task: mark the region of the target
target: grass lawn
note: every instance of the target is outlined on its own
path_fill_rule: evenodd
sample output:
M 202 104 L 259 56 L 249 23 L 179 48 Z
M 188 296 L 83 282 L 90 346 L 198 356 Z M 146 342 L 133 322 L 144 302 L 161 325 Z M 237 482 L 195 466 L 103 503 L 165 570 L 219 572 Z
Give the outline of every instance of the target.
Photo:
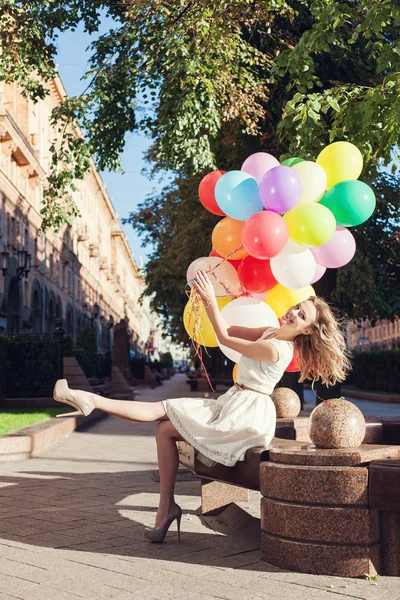
M 0 411 L 0 435 L 4 435 L 29 425 L 51 418 L 60 413 L 69 411 L 69 408 L 56 407 L 52 408 L 34 409 L 28 409 L 24 410 L 20 409 L 10 409 Z

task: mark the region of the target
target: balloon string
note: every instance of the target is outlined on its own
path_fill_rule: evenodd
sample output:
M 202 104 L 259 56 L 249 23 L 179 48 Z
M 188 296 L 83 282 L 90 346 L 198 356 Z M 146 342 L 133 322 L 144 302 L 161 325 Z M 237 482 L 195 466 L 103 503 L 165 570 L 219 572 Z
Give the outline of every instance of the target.
M 197 337 L 201 339 L 201 327 L 203 319 L 201 315 L 201 304 L 203 303 L 201 297 L 196 288 L 192 287 L 191 290 L 185 290 L 190 302 L 189 315 L 189 321 L 188 325 L 189 331 L 192 321 L 193 323 L 193 329 L 191 339 L 191 341 L 194 351 L 200 362 L 201 368 L 205 375 L 210 388 L 214 393 L 215 391 L 212 385 L 206 368 L 203 360 L 201 344 L 194 339 Z M 230 257 L 243 248 L 243 243 L 237 248 L 229 253 L 227 257 L 221 257 L 221 261 L 214 267 L 209 266 L 208 270 L 206 270 L 224 290 L 226 295 L 218 297 L 229 297 L 233 299 L 243 296 L 249 295 L 240 283 L 241 294 L 235 294 L 226 286 L 224 282 L 220 281 L 214 271 L 225 262 L 229 260 Z M 195 281 L 195 277 L 188 281 L 187 285 Z

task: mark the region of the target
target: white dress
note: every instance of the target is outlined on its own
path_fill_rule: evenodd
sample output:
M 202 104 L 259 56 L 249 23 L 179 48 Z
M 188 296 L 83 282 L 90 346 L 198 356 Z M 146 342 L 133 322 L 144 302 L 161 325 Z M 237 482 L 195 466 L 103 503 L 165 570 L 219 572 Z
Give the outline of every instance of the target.
M 237 383 L 247 386 L 255 390 L 261 390 L 263 393 L 246 389 L 242 390 L 234 386 L 216 400 L 204 398 L 182 398 L 163 400 L 165 411 L 176 429 L 186 441 L 198 451 L 198 459 L 208 466 L 218 463 L 231 467 L 238 461 L 243 460 L 247 449 L 255 446 L 268 445 L 275 434 L 276 418 L 275 406 L 269 395 L 293 358 L 294 343 L 272 338 L 268 340 L 277 350 L 279 357 L 276 363 L 266 362 L 242 356 L 238 364 Z M 268 328 L 259 339 L 264 339 L 274 332 L 277 328 Z

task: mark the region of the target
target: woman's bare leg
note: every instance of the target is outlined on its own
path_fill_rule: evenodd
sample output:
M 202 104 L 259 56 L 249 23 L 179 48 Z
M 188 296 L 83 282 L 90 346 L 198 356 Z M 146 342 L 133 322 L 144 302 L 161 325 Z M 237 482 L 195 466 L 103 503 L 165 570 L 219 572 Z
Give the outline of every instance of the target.
M 106 398 L 97 394 L 81 390 L 73 390 L 71 392 L 75 399 L 85 398 L 91 401 L 96 408 L 111 414 L 130 420 L 142 422 L 151 422 L 161 420 L 166 418 L 165 411 L 162 402 L 148 402 L 128 401 Z
M 159 527 L 163 525 L 174 503 L 174 492 L 176 476 L 179 463 L 176 441 L 183 439 L 172 424 L 165 412 L 162 402 L 146 403 L 148 402 L 124 401 L 105 398 L 96 394 L 80 390 L 70 390 L 74 398 L 85 397 L 91 401 L 96 408 L 117 416 L 130 420 L 144 422 L 160 421 L 157 426 L 156 433 L 157 450 L 160 478 L 160 494 L 159 507 L 157 512 L 155 526 Z
M 169 419 L 161 421 L 157 426 L 156 431 L 157 452 L 160 477 L 160 496 L 159 505 L 156 517 L 155 527 L 159 527 L 164 524 L 171 509 L 174 503 L 174 493 L 175 483 L 179 462 L 176 441 L 183 439 L 173 425 Z

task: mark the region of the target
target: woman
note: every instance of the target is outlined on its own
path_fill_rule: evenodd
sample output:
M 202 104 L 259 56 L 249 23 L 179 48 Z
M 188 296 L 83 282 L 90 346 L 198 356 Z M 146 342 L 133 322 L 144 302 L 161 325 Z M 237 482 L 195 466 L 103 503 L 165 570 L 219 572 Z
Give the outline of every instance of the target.
M 346 353 L 344 337 L 329 306 L 320 298 L 312 297 L 290 308 L 281 319 L 282 325 L 280 329 L 270 327 L 252 328 L 227 326 L 219 312 L 214 289 L 207 274 L 199 270 L 194 284 L 202 299 L 208 316 L 219 340 L 222 344 L 242 354 L 238 369 L 238 382 L 217 400 L 198 398 L 181 398 L 152 403 L 113 400 L 80 390 L 69 390 L 66 380 L 59 380 L 54 389 L 55 400 L 69 404 L 87 416 L 95 408 L 134 421 L 159 421 L 156 431 L 157 451 L 160 476 L 160 499 L 154 529 L 146 528 L 145 535 L 152 542 L 162 542 L 171 523 L 176 519 L 180 538 L 180 522 L 182 511 L 174 500 L 175 478 L 179 463 L 176 441 L 185 440 L 192 444 L 199 453 L 198 458 L 206 464 L 221 463 L 230 467 L 243 458 L 247 449 L 257 445 L 268 445 L 274 435 L 276 418 L 275 408 L 270 395 L 292 359 L 295 346 L 297 348 L 300 368 L 300 380 L 320 378 L 323 383 L 333 383 L 344 379 L 350 366 Z

